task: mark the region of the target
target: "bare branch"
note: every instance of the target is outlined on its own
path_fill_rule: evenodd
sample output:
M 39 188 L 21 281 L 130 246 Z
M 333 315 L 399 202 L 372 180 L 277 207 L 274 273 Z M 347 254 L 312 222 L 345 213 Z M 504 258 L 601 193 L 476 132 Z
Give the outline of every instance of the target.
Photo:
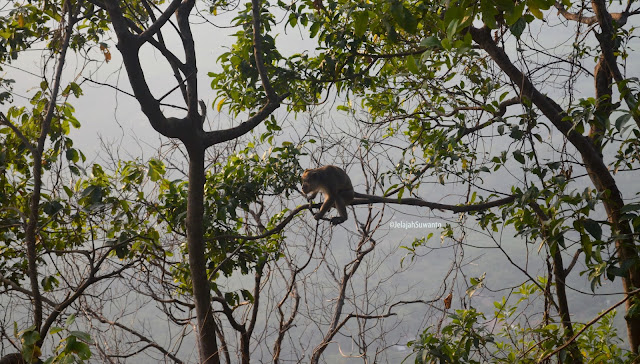
M 472 205 L 450 205 L 431 202 L 416 198 L 405 198 L 397 199 L 356 193 L 356 198 L 350 205 L 358 205 L 376 203 L 388 203 L 405 205 L 427 207 L 431 209 L 446 210 L 456 213 L 482 211 L 487 209 L 512 203 L 518 197 L 514 195 L 500 199 Z
M 176 363 L 183 363 L 183 361 L 160 345 L 146 336 L 135 330 L 116 321 L 107 320 L 107 319 L 95 312 L 89 308 L 87 308 L 88 312 L 95 318 L 102 323 L 117 327 L 139 338 L 143 342 L 147 343 L 148 347 L 152 347 L 159 351 L 166 356 L 172 359 Z
M 9 286 L 14 290 L 33 298 L 33 292 L 29 290 L 22 287 L 16 283 L 11 280 L 7 278 L 1 273 L 0 274 L 0 281 Z M 50 306 L 55 307 L 59 304 L 45 297 L 41 297 L 42 301 L 46 303 Z

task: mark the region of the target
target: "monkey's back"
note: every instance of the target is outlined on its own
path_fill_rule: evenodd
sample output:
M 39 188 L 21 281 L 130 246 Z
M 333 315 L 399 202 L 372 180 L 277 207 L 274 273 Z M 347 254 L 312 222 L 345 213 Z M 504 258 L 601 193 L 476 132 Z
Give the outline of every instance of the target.
M 351 180 L 347 173 L 341 168 L 333 165 L 328 165 L 321 168 L 325 168 L 325 172 L 331 180 L 336 181 L 337 191 L 345 202 L 347 203 L 351 202 L 354 198 L 354 191 Z

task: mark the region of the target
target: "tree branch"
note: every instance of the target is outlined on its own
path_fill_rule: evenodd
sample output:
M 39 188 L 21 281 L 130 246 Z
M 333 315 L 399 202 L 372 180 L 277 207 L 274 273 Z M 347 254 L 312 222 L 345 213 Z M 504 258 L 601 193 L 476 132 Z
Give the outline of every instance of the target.
M 22 287 L 16 283 L 11 280 L 7 278 L 1 273 L 0 274 L 0 281 L 14 289 L 14 290 L 24 294 L 33 298 L 33 292 L 29 290 Z M 57 303 L 45 297 L 42 297 L 42 301 L 46 303 L 50 306 L 55 308 L 58 303 Z
M 582 11 L 575 13 L 569 12 L 561 2 L 556 2 L 555 6 L 559 14 L 563 16 L 567 20 L 579 22 L 588 25 L 595 25 L 598 21 L 596 16 L 583 16 Z M 611 18 L 617 22 L 619 27 L 625 25 L 629 17 L 629 16 L 638 14 L 640 13 L 638 10 L 630 12 L 628 8 L 624 12 L 618 13 L 611 13 Z
M 253 41 L 254 55 L 256 65 L 261 81 L 269 102 L 279 102 L 281 101 L 276 94 L 272 87 L 265 67 L 265 63 L 263 57 L 263 52 L 262 41 L 263 43 L 261 24 L 261 0 L 252 0 Z
M 155 99 L 149 88 L 139 58 L 139 49 L 141 44 L 137 37 L 129 31 L 129 22 L 124 16 L 116 0 L 105 0 L 104 5 L 109 15 L 118 39 L 117 47 L 121 52 L 131 86 L 143 112 L 154 129 L 162 135 L 166 137 L 184 140 L 188 134 L 189 128 L 185 128 L 186 119 L 172 118 L 165 117 L 161 110 L 159 101 Z
M 64 35 L 57 61 L 50 98 L 41 124 L 40 134 L 37 143 L 33 151 L 33 165 L 32 169 L 33 177 L 33 189 L 29 201 L 29 215 L 25 230 L 25 241 L 28 265 L 28 273 L 33 294 L 34 324 L 37 331 L 41 331 L 43 318 L 42 305 L 42 297 L 39 286 L 37 256 L 37 228 L 40 211 L 40 204 L 42 184 L 42 158 L 46 141 L 50 130 L 51 124 L 56 108 L 56 103 L 61 84 L 62 73 L 65 65 L 67 51 L 70 45 L 70 41 L 75 23 L 75 12 L 69 0 L 65 0 L 65 5 L 68 9 L 68 21 L 64 29 Z M 41 336 L 38 345 L 40 345 L 44 339 L 44 333 L 40 332 Z M 64 20 L 59 24 L 64 25 Z
M 638 108 L 638 101 L 634 96 L 633 92 L 629 89 L 621 72 L 617 64 L 615 53 L 615 47 L 614 42 L 616 37 L 616 33 L 612 21 L 612 16 L 607 10 L 605 0 L 593 0 L 592 5 L 602 32 L 600 35 L 595 34 L 600 44 L 604 59 L 609 70 L 612 74 L 617 83 L 621 96 L 625 101 L 636 124 L 640 127 L 640 111 Z
M 416 198 L 404 198 L 398 199 L 355 193 L 356 198 L 350 205 L 359 205 L 375 203 L 388 203 L 406 205 L 425 207 L 432 209 L 445 210 L 450 211 L 455 213 L 470 212 L 485 210 L 490 208 L 508 204 L 516 200 L 517 196 L 515 195 L 510 196 L 500 199 L 472 205 L 450 205 L 431 202 Z
M 205 148 L 227 141 L 235 139 L 251 131 L 276 110 L 276 109 L 280 107 L 281 101 L 290 95 L 288 93 L 274 101 L 270 101 L 253 116 L 246 121 L 235 127 L 229 129 L 206 132 L 203 141 Z
M 140 42 L 145 42 L 159 32 L 164 25 L 176 11 L 181 4 L 182 0 L 173 0 L 159 18 L 153 22 L 154 23 L 138 36 Z M 149 12 L 150 14 L 153 12 Z
M 182 42 L 185 55 L 184 70 L 186 79 L 187 109 L 188 107 L 187 118 L 192 124 L 192 130 L 198 131 L 202 131 L 202 119 L 198 111 L 198 93 L 197 86 L 198 82 L 196 60 L 195 46 L 189 20 L 189 16 L 195 4 L 195 0 L 184 0 L 178 8 L 176 14 L 177 22 Z
M 183 361 L 160 345 L 156 342 L 143 335 L 137 331 L 122 324 L 116 321 L 112 321 L 108 320 L 97 313 L 90 309 L 87 309 L 96 319 L 102 323 L 117 327 L 137 337 L 143 342 L 149 344 L 149 346 L 154 348 L 159 351 L 164 355 L 172 359 L 176 363 L 183 363 Z

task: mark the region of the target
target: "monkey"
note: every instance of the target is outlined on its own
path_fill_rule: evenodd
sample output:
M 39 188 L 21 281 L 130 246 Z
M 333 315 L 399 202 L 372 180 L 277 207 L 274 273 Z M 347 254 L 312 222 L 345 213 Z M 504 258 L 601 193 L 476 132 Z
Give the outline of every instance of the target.
M 322 219 L 329 209 L 333 207 L 337 209 L 339 216 L 331 218 L 330 223 L 336 225 L 345 222 L 348 218 L 346 206 L 354 200 L 354 190 L 350 178 L 344 170 L 334 165 L 328 165 L 314 169 L 306 169 L 301 176 L 302 186 L 302 191 L 309 200 L 313 200 L 320 191 L 324 197 L 324 202 L 319 211 L 313 216 L 317 220 Z
M 313 216 L 317 220 L 322 219 L 328 210 L 334 207 L 338 210 L 339 216 L 334 217 L 329 220 L 332 225 L 336 225 L 345 222 L 348 218 L 346 206 L 352 204 L 375 203 L 393 203 L 408 204 L 422 206 L 427 206 L 433 209 L 447 208 L 448 206 L 424 201 L 414 198 L 405 198 L 401 200 L 394 198 L 383 197 L 355 192 L 350 179 L 346 172 L 342 169 L 333 165 L 328 165 L 314 169 L 306 169 L 301 176 L 302 187 L 302 191 L 309 201 L 313 200 L 320 191 L 324 197 L 324 201 L 319 211 Z

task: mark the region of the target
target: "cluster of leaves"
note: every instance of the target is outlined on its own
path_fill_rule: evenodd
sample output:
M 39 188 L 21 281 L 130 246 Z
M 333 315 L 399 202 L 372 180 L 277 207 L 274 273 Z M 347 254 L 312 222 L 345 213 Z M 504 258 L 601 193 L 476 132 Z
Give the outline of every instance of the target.
M 531 283 L 520 286 L 509 299 L 503 297 L 501 301 L 494 302 L 495 311 L 489 319 L 482 313 L 473 308 L 458 310 L 449 315 L 449 320 L 439 333 L 430 328 L 426 329 L 416 341 L 409 343 L 413 350 L 416 364 L 430 363 L 435 360 L 441 363 L 483 363 L 487 362 L 498 363 L 535 363 L 564 343 L 563 331 L 556 322 L 542 322 L 535 327 L 531 327 L 531 322 L 525 322 L 524 307 L 529 307 L 541 293 L 537 285 Z M 632 359 L 632 354 L 618 346 L 622 342 L 613 323 L 617 311 L 613 310 L 602 317 L 597 323 L 584 330 L 576 340 L 585 362 L 625 363 Z M 584 324 L 576 324 L 575 329 L 580 330 L 584 329 Z M 558 354 L 561 359 L 565 357 L 566 352 L 560 350 Z
M 16 60 L 21 51 L 31 48 L 38 42 L 46 42 L 46 47 L 57 52 L 61 44 L 61 29 L 57 28 L 63 17 L 68 11 L 62 1 L 47 1 L 35 3 L 30 1 L 25 3 L 12 0 L 8 2 L 15 6 L 7 16 L 0 17 L 0 62 L 10 62 Z M 92 47 L 99 43 L 109 29 L 109 22 L 105 11 L 90 3 L 84 3 L 78 15 L 82 23 L 72 37 L 70 44 L 71 49 L 80 50 L 86 47 Z M 78 5 L 76 1 L 69 1 L 68 4 L 75 9 Z M 139 19 L 141 12 L 137 12 L 135 18 Z M 133 3 L 141 6 L 139 2 L 131 2 L 129 9 Z
M 253 42 L 253 28 L 251 3 L 247 3 L 234 19 L 233 24 L 241 29 L 234 34 L 236 42 L 229 51 L 224 53 L 218 57 L 218 63 L 222 68 L 221 73 L 210 72 L 212 90 L 217 90 L 217 96 L 213 104 L 214 108 L 219 111 L 225 106 L 229 107 L 230 112 L 235 116 L 246 111 L 255 112 L 255 105 L 265 105 L 266 96 L 256 67 Z M 305 69 L 298 64 L 302 55 L 294 55 L 288 58 L 282 55 L 277 48 L 273 28 L 276 20 L 273 14 L 269 13 L 267 8 L 262 8 L 261 13 L 261 26 L 263 58 L 269 79 L 274 90 L 280 95 L 290 93 L 291 108 L 299 111 L 304 109 L 308 103 L 316 100 L 319 89 L 315 90 L 299 82 L 296 70 Z
M 213 282 L 220 273 L 229 276 L 238 269 L 243 275 L 261 267 L 269 256 L 277 258 L 283 236 L 279 232 L 263 239 L 247 240 L 228 236 L 257 235 L 276 226 L 285 216 L 287 208 L 268 218 L 268 223 L 252 223 L 254 217 L 252 213 L 261 214 L 271 198 L 275 199 L 279 196 L 290 196 L 297 188 L 301 171 L 298 159 L 301 153 L 299 147 L 284 141 L 280 146 L 273 147 L 260 154 L 254 144 L 250 143 L 243 149 L 225 159 L 224 163 L 214 163 L 207 173 L 205 188 L 205 238 L 207 242 L 207 255 L 209 259 L 209 270 L 218 272 L 211 277 Z M 186 218 L 186 208 L 188 183 L 183 180 L 170 180 L 165 178 L 165 171 L 155 167 L 159 186 L 159 204 L 156 209 L 162 212 L 162 220 L 167 223 L 167 232 L 181 232 Z M 185 263 L 175 265 L 174 275 L 177 280 L 182 282 L 184 291 L 190 293 L 187 267 Z M 186 255 L 186 246 L 182 246 L 183 252 Z
M 66 333 L 66 337 L 61 337 L 60 341 L 54 351 L 54 355 L 41 362 L 45 364 L 60 363 L 60 364 L 83 363 L 91 358 L 92 354 L 89 345 L 94 344 L 89 334 L 81 331 L 71 330 L 70 328 L 75 321 L 75 315 L 70 315 L 65 322 L 65 327 L 54 327 L 50 330 L 51 335 Z M 40 349 L 36 344 L 40 338 L 40 335 L 33 326 L 18 333 L 17 325 L 14 325 L 14 334 L 16 338 L 19 338 L 23 345 L 22 357 L 27 363 L 36 362 L 41 355 Z

